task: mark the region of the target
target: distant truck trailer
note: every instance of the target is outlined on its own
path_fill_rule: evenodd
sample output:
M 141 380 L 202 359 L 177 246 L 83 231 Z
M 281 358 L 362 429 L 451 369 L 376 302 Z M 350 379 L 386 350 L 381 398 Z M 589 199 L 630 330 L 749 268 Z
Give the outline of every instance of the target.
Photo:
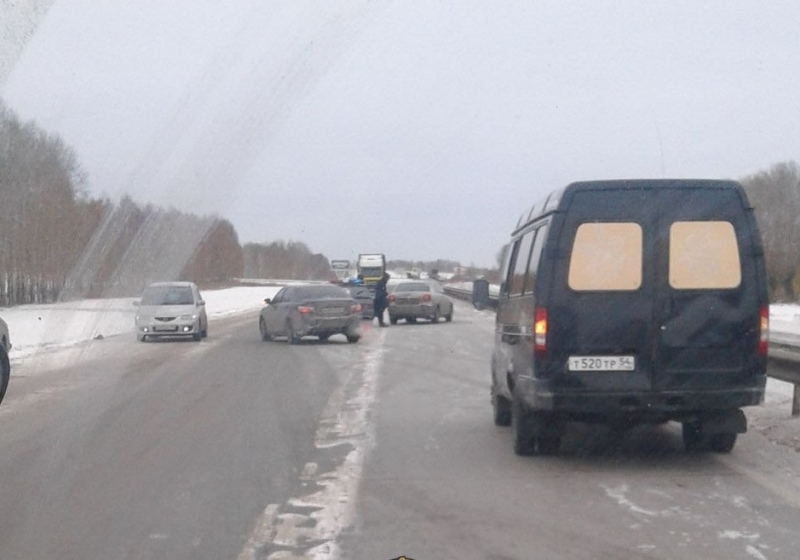
M 343 282 L 347 280 L 350 275 L 350 261 L 346 260 L 330 260 L 330 266 L 331 270 L 334 274 L 339 282 Z
M 386 271 L 386 260 L 384 254 L 360 254 L 357 263 L 357 271 L 358 277 L 362 280 L 365 285 L 374 285 L 380 280 Z

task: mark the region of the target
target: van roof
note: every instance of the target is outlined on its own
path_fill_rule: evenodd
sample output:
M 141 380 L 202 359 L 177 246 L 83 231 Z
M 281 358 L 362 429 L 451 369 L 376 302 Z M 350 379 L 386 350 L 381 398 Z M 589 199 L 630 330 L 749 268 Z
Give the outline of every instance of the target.
M 624 189 L 638 190 L 643 189 L 673 189 L 677 188 L 700 189 L 734 189 L 743 192 L 741 185 L 735 181 L 729 180 L 687 179 L 628 179 L 620 180 L 582 181 L 572 183 L 567 186 L 553 191 L 523 212 L 514 228 L 515 232 L 533 221 L 557 210 L 561 201 L 573 193 L 579 191 L 615 190 Z

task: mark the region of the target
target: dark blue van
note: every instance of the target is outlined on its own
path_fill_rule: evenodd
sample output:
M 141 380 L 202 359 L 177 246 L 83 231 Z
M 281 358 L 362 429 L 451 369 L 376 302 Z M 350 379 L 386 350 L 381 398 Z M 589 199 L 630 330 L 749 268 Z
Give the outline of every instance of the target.
M 496 338 L 492 361 L 492 400 L 496 425 L 513 425 L 514 450 L 519 454 L 556 452 L 568 421 L 609 423 L 616 426 L 673 421 L 682 422 L 684 443 L 689 449 L 708 444 L 716 452 L 729 452 L 747 425 L 741 407 L 760 404 L 764 398 L 768 329 L 768 294 L 762 246 L 753 211 L 740 184 L 730 181 L 692 180 L 579 181 L 553 193 L 520 216 L 507 249 L 496 322 Z

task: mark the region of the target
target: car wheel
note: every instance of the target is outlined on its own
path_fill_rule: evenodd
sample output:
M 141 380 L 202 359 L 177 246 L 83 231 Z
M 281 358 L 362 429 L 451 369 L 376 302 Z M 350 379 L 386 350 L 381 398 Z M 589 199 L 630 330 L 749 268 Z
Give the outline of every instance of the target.
M 398 317 L 390 315 L 389 318 L 391 324 L 393 325 L 397 325 L 398 321 Z
M 703 439 L 702 424 L 698 421 L 694 421 L 690 422 L 682 422 L 682 437 L 684 445 L 686 451 L 695 451 L 701 446 Z
M 440 318 L 440 310 L 438 306 L 434 309 L 434 313 L 432 317 L 431 318 L 431 322 L 434 323 L 438 323 Z
M 297 344 L 300 340 L 300 338 L 293 327 L 291 320 L 287 320 L 286 327 L 287 344 Z
M 730 453 L 734 447 L 737 439 L 737 433 L 719 433 L 711 436 L 709 441 L 711 450 L 717 453 Z
M 137 334 L 137 341 L 141 342 L 145 342 L 147 339 L 147 335 L 141 334 Z
M 445 314 L 445 321 L 448 322 L 452 322 L 454 310 L 452 306 L 451 307 L 449 312 L 446 316 Z
M 535 439 L 532 434 L 533 413 L 523 404 L 515 392 L 512 398 L 512 435 L 514 452 L 518 455 L 522 456 L 533 455 L 535 448 Z
M 348 334 L 346 336 L 348 343 L 357 343 L 360 339 L 360 335 L 354 334 Z
M 259 322 L 259 330 L 262 341 L 266 342 L 271 340 L 271 337 L 266 327 L 264 319 L 260 317 Z
M 208 334 L 208 327 L 207 322 L 201 332 L 201 334 L 202 338 L 207 338 Z
M 202 340 L 202 332 L 199 330 L 194 333 L 193 332 L 192 339 L 197 342 L 198 342 Z
M 4 347 L 0 347 L 0 402 L 2 402 L 10 380 L 10 363 Z

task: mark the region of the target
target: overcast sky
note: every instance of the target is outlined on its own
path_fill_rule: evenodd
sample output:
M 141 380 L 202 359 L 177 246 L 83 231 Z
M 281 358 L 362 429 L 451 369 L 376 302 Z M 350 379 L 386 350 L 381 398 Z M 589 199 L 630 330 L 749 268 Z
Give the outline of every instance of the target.
M 354 258 L 358 252 L 385 252 L 388 258 L 426 259 L 447 258 L 490 266 L 522 210 L 553 189 L 581 179 L 661 177 L 739 178 L 781 161 L 800 159 L 800 2 L 726 1 L 603 2 L 459 1 L 56 0 L 4 83 L 1 96 L 19 115 L 61 135 L 76 151 L 88 175 L 91 193 L 116 198 L 127 193 L 138 199 L 201 214 L 217 213 L 233 221 L 242 241 L 300 240 L 330 258 Z

